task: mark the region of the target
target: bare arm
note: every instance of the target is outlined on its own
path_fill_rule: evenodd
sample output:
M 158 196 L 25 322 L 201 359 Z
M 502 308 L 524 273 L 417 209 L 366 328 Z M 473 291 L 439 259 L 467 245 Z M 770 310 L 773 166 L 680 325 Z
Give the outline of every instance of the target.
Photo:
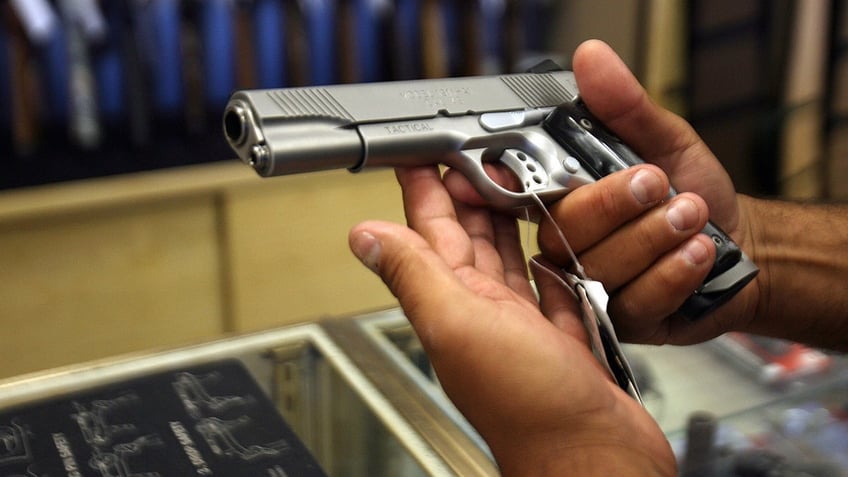
M 751 250 L 754 259 L 762 270 L 759 278 L 760 298 L 756 314 L 745 330 L 752 332 L 794 340 L 842 351 L 848 351 L 848 205 L 817 205 L 761 200 L 740 196 L 741 209 L 750 228 Z

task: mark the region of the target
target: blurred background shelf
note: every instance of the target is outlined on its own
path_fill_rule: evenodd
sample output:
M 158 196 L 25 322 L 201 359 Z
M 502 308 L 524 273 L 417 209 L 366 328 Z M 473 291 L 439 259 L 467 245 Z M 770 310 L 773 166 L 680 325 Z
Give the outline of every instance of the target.
M 657 101 L 690 119 L 732 173 L 739 191 L 764 195 L 828 200 L 848 198 L 848 145 L 845 119 L 848 103 L 845 54 L 848 31 L 845 1 L 613 0 L 484 0 L 468 2 L 441 0 L 118 0 L 11 0 L 3 3 L 0 30 L 0 282 L 0 318 L 8 331 L 0 339 L 8 357 L 0 364 L 0 376 L 232 333 L 392 306 L 395 299 L 348 253 L 347 229 L 365 218 L 403 221 L 399 193 L 390 170 L 352 176 L 343 171 L 263 180 L 234 160 L 219 129 L 223 104 L 234 89 L 520 72 L 542 58 L 553 58 L 568 69 L 573 48 L 587 38 L 602 38 L 617 50 Z

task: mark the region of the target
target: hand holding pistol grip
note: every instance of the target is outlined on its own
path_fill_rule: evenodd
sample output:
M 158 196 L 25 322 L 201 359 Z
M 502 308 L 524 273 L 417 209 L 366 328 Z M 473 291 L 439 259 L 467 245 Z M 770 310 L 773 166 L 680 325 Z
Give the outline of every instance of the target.
M 543 127 L 563 148 L 580 161 L 581 165 L 598 179 L 612 173 L 645 162 L 610 132 L 588 111 L 578 97 L 561 105 L 546 118 Z M 757 275 L 758 269 L 724 231 L 710 221 L 701 232 L 711 237 L 716 247 L 716 258 L 712 268 L 702 286 L 695 291 L 680 308 L 679 312 L 690 320 L 696 320 L 709 313 L 729 300 Z M 672 188 L 671 195 L 677 194 Z

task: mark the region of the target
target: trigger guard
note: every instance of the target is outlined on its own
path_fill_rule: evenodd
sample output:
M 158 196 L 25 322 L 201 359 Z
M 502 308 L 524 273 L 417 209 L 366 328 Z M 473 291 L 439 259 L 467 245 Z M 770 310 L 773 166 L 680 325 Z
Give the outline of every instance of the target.
M 488 151 L 481 149 L 466 150 L 450 161 L 446 161 L 447 165 L 462 173 L 486 202 L 495 208 L 504 210 L 524 208 L 537 205 L 539 200 L 545 203 L 550 203 L 561 198 L 575 188 L 588 183 L 575 175 L 567 174 L 564 170 L 566 185 L 559 181 L 551 180 L 551 175 L 539 161 L 531 160 L 530 155 L 518 149 L 507 149 L 501 152 L 498 158 L 491 157 L 483 160 Z M 533 186 L 529 191 L 526 184 L 522 184 L 525 189 L 519 192 L 509 190 L 494 181 L 486 172 L 484 168 L 484 162 L 501 162 L 524 183 L 525 178 L 529 178 Z M 532 168 L 536 168 L 536 173 L 540 182 L 533 178 Z M 525 156 L 524 160 L 518 159 L 518 153 Z M 510 157 L 504 161 L 504 156 Z
M 533 131 L 525 131 L 518 133 L 511 131 L 469 140 L 458 154 L 445 158 L 445 164 L 458 170 L 464 174 L 483 198 L 493 207 L 503 209 L 514 209 L 537 205 L 539 200 L 545 203 L 552 203 L 578 187 L 595 181 L 594 177 L 578 164 L 571 164 L 573 159 L 562 151 L 549 139 L 543 134 Z M 483 169 L 486 162 L 503 164 L 518 179 L 523 190 L 519 192 L 511 191 L 497 184 Z
M 470 151 L 465 151 L 461 152 L 462 159 L 453 163 L 448 162 L 447 165 L 463 174 L 466 178 L 485 201 L 497 208 L 515 208 L 528 205 L 528 200 L 521 194 L 509 190 L 494 181 L 486 172 L 483 165 L 482 154 L 482 150 Z

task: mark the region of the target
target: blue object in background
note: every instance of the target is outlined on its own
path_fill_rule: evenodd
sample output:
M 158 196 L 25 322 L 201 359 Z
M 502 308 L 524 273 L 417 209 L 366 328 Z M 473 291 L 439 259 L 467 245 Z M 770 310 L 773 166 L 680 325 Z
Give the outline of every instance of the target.
M 280 0 L 256 0 L 254 8 L 254 28 L 255 36 L 254 41 L 256 53 L 257 75 L 258 88 L 277 88 L 285 86 L 286 71 L 285 64 L 285 14 Z
M 0 126 L 2 126 L 2 140 L 5 141 L 11 126 L 11 120 L 10 113 L 12 108 L 11 101 L 11 91 L 10 76 L 11 72 L 9 63 L 8 50 L 8 39 L 5 31 L 0 28 Z
M 373 82 L 381 79 L 382 63 L 380 44 L 381 24 L 381 13 L 379 3 L 374 0 L 356 0 L 356 47 L 358 51 L 357 57 L 359 61 L 358 70 L 360 74 L 357 80 L 361 82 Z
M 394 59 L 396 66 L 395 76 L 402 80 L 417 79 L 421 78 L 421 42 L 420 38 L 421 32 L 419 11 L 420 7 L 420 0 L 397 0 L 395 6 L 395 30 L 393 38 L 396 43 L 396 55 Z
M 336 79 L 336 8 L 335 0 L 303 0 L 302 5 L 304 18 L 306 19 L 309 48 L 309 61 L 311 77 L 311 83 L 317 85 L 333 84 Z
M 506 72 L 505 70 L 507 66 L 502 64 L 502 58 L 504 58 L 505 48 L 503 38 L 504 34 L 505 0 L 481 0 L 480 3 L 482 22 L 481 35 L 482 35 L 484 62 L 484 74 L 494 74 Z
M 150 0 L 145 4 L 136 4 L 134 10 L 138 45 L 141 52 L 142 60 L 149 71 L 155 109 L 158 113 L 173 116 L 179 113 L 183 105 L 183 89 L 180 62 L 180 9 L 179 0 Z
M 104 2 L 103 7 L 105 16 L 109 26 L 105 41 L 95 49 L 92 56 L 97 86 L 99 108 L 103 119 L 113 121 L 124 117 L 126 110 L 125 88 L 124 84 L 125 76 L 121 47 L 122 40 L 120 29 L 123 24 L 124 13 L 119 9 L 123 8 L 120 2 Z
M 204 79 L 206 86 L 206 96 L 208 105 L 213 108 L 223 107 L 235 87 L 234 34 L 232 0 L 204 0 L 201 15 L 201 29 L 203 42 L 204 68 Z
M 61 22 L 57 22 L 48 40 L 40 49 L 40 70 L 45 103 L 45 117 L 50 121 L 65 121 L 68 117 L 70 100 L 68 83 L 70 75 L 69 56 L 67 47 L 65 27 Z
M 462 70 L 462 40 L 460 30 L 460 7 L 458 3 L 451 0 L 440 0 L 439 6 L 442 16 L 445 39 L 447 63 L 447 71 L 449 76 L 457 76 Z
M 183 87 L 181 70 L 180 38 L 181 20 L 179 0 L 153 0 L 158 44 L 154 74 L 155 80 L 154 93 L 160 111 L 171 114 L 180 112 L 183 105 Z
M 524 44 L 526 50 L 532 52 L 538 52 L 545 51 L 546 47 L 548 31 L 544 26 L 550 24 L 549 16 L 553 13 L 549 2 L 541 0 L 528 0 L 523 3 L 520 13 L 522 17 L 522 28 L 525 33 Z

